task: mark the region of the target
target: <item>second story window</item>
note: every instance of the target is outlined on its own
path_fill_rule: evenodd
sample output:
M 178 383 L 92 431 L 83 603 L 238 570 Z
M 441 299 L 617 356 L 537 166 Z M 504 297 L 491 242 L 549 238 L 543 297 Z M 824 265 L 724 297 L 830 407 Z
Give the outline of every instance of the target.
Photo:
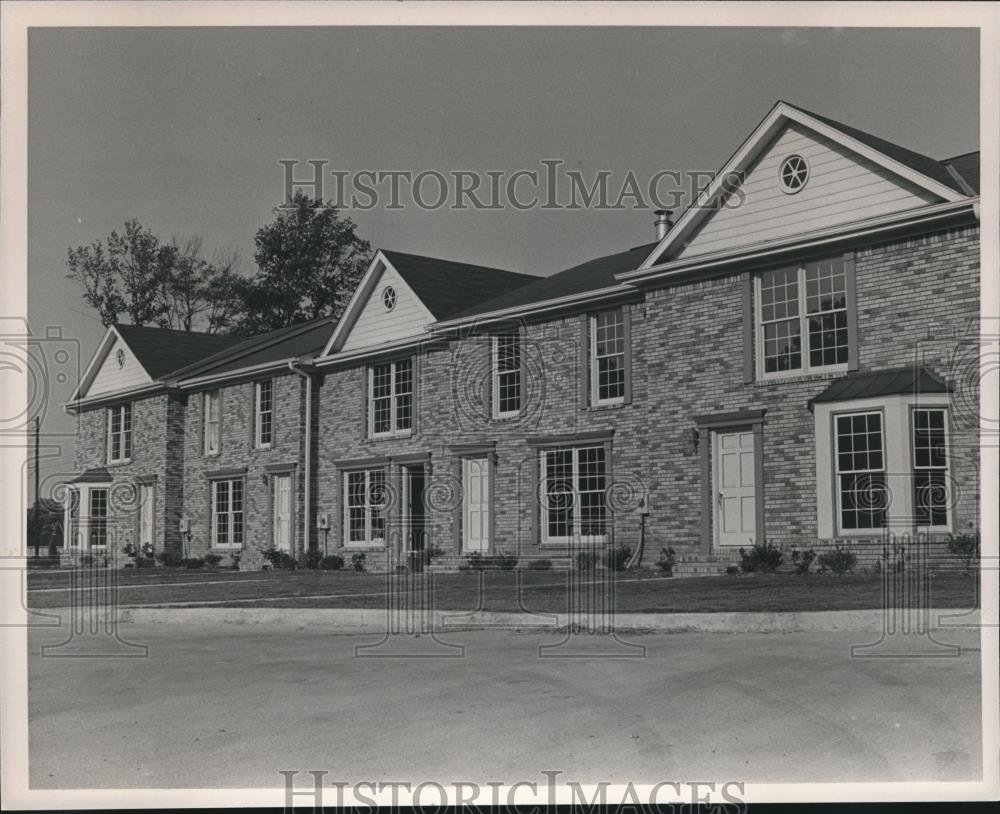
M 209 455 L 217 455 L 220 450 L 220 427 L 221 423 L 220 406 L 220 393 L 217 389 L 204 393 L 204 454 Z
M 259 448 L 267 448 L 271 446 L 273 434 L 273 383 L 271 379 L 255 384 L 255 446 Z
M 494 336 L 493 341 L 493 366 L 492 389 L 493 418 L 510 418 L 518 415 L 521 407 L 521 365 L 519 336 L 515 334 Z
M 409 358 L 372 366 L 369 370 L 368 413 L 369 437 L 383 437 L 408 434 L 412 431 L 413 408 L 413 385 L 412 362 Z
M 132 447 L 132 403 L 110 407 L 108 413 L 108 442 L 107 457 L 109 462 L 123 462 L 131 459 Z
M 591 386 L 590 403 L 594 405 L 607 405 L 620 404 L 625 401 L 626 383 L 626 336 L 624 315 L 620 308 L 594 314 L 590 320 L 590 363 L 591 367 L 590 380 Z
M 762 378 L 773 378 L 816 371 L 847 370 L 849 352 L 847 282 L 843 260 L 835 259 L 766 272 L 757 279 L 757 343 L 758 373 Z

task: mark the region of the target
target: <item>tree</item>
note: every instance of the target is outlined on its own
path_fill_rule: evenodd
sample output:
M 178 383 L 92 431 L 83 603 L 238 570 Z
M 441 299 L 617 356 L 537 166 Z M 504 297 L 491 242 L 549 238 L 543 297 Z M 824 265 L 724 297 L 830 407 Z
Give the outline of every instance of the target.
M 286 204 L 275 208 L 276 220 L 258 230 L 255 239 L 258 274 L 241 285 L 241 294 L 245 313 L 238 325 L 243 333 L 257 333 L 278 329 L 297 322 L 327 315 L 340 316 L 371 259 L 371 245 L 356 235 L 356 225 L 348 218 L 340 216 L 338 210 L 327 202 L 298 193 Z
M 218 332 L 230 329 L 241 316 L 243 282 L 238 272 L 238 258 L 235 252 L 217 255 L 210 261 L 203 257 L 201 237 L 193 237 L 182 244 L 175 240 L 163 244 L 156 235 L 133 219 L 127 222 L 123 234 L 113 231 L 106 240 L 69 250 L 67 259 L 68 277 L 77 281 L 83 289 L 83 299 L 96 310 L 104 327 L 116 322 L 125 314 L 133 325 L 152 325 L 190 331 Z
M 158 298 L 159 283 L 172 262 L 172 253 L 169 248 L 161 246 L 157 237 L 134 220 L 126 221 L 124 233 L 112 231 L 105 244 L 99 240 L 90 245 L 68 250 L 67 265 L 69 272 L 68 277 L 77 281 L 83 289 L 83 299 L 94 308 L 105 326 L 117 321 L 120 314 L 127 314 L 133 324 L 144 325 L 155 322 L 163 313 Z
M 211 333 L 226 331 L 232 327 L 242 308 L 240 292 L 242 280 L 238 272 L 239 260 L 237 253 L 217 254 L 210 262 L 202 256 L 202 237 L 193 237 L 181 245 L 175 238 L 169 246 L 172 253 L 172 263 L 169 270 L 160 280 L 159 299 L 161 314 L 157 321 L 160 326 L 189 331 L 201 328 Z

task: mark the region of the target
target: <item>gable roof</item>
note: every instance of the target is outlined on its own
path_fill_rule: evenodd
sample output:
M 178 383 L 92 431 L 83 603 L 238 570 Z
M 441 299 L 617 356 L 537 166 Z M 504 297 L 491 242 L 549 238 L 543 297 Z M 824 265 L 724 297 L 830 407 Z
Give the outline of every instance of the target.
M 898 162 L 963 194 L 967 194 L 966 190 L 952 175 L 944 164 L 936 160 L 840 122 L 793 105 L 786 103 L 790 107 L 805 113 L 815 119 L 835 128 L 846 135 L 874 149 Z
M 244 339 L 235 345 L 199 361 L 171 372 L 170 378 L 181 383 L 197 379 L 236 373 L 248 369 L 319 353 L 328 340 L 337 320 L 331 316 L 324 316 Z
M 980 190 L 980 151 L 974 151 L 946 159 L 942 159 L 941 163 L 955 172 L 965 181 L 974 193 L 979 194 Z
M 480 303 L 453 314 L 452 319 L 457 319 L 495 312 L 615 287 L 626 288 L 615 280 L 616 273 L 635 269 L 657 244 L 650 243 L 617 253 L 592 259 L 547 277 L 535 278 L 532 282 L 497 297 Z
M 116 330 L 151 378 L 158 379 L 178 368 L 240 342 L 242 337 L 124 324 L 115 324 Z
M 478 298 L 487 300 L 518 289 L 539 279 L 535 276 L 501 269 L 411 254 L 384 249 L 382 253 L 437 320 L 446 320 L 466 309 L 471 291 Z
M 945 393 L 950 392 L 949 386 L 927 368 L 916 368 L 911 366 L 894 368 L 877 371 L 852 374 L 835 380 L 821 393 L 809 400 L 809 404 L 879 397 L 891 395 Z
M 641 264 L 641 271 L 668 260 L 670 250 L 683 244 L 713 211 L 715 202 L 732 192 L 730 179 L 750 168 L 779 132 L 791 122 L 795 122 L 824 136 L 855 152 L 947 202 L 960 201 L 969 197 L 967 190 L 942 163 L 829 118 L 817 115 L 783 101 L 778 101 L 775 105 L 703 190 L 689 205 L 675 225 Z

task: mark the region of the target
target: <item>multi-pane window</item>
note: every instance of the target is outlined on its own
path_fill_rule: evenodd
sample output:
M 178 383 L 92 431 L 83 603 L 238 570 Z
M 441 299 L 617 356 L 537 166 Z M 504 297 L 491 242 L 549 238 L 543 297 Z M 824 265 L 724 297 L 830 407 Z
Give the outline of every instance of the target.
M 369 435 L 373 437 L 407 433 L 412 429 L 413 407 L 413 379 L 412 360 L 405 359 L 372 366 L 369 371 Z
M 841 531 L 884 528 L 887 506 L 883 421 L 881 412 L 864 412 L 835 416 L 837 488 Z
M 946 413 L 944 409 L 933 409 L 919 408 L 912 411 L 912 450 L 914 495 L 913 506 L 917 525 L 923 527 L 948 527 L 948 481 Z
M 605 496 L 606 482 L 606 454 L 604 446 L 575 448 L 559 448 L 542 451 L 543 511 L 543 533 L 546 540 L 574 539 L 595 541 L 605 537 L 607 522 Z
M 90 548 L 107 546 L 108 530 L 108 489 L 102 488 L 92 488 L 89 493 L 89 507 L 88 524 L 89 544 Z
M 521 405 L 521 365 L 519 336 L 515 334 L 506 334 L 493 337 L 493 381 L 492 386 L 493 416 L 497 418 L 513 417 L 519 413 Z
M 626 348 L 624 315 L 620 308 L 601 312 L 591 317 L 591 400 L 593 404 L 611 404 L 623 402 L 625 397 L 625 378 Z
M 344 501 L 345 511 L 344 524 L 347 544 L 380 544 L 384 542 L 385 536 L 385 471 L 381 469 L 351 471 L 344 474 Z
M 849 346 L 848 329 L 846 273 L 842 259 L 810 263 L 796 269 L 781 269 L 765 273 L 757 279 L 758 344 L 761 372 L 764 377 L 807 372 L 819 369 L 835 369 L 847 367 Z
M 240 548 L 243 544 L 244 532 L 244 481 L 240 478 L 213 481 L 211 485 L 212 514 L 211 521 L 212 546 L 219 547 Z
M 108 413 L 108 462 L 128 461 L 131 457 L 132 447 L 132 403 L 110 407 Z
M 220 408 L 220 394 L 218 389 L 204 393 L 204 451 L 206 455 L 213 455 L 218 453 L 220 449 L 220 427 L 221 423 Z
M 273 384 L 272 379 L 256 383 L 255 388 L 255 447 L 267 447 L 271 445 L 273 434 Z

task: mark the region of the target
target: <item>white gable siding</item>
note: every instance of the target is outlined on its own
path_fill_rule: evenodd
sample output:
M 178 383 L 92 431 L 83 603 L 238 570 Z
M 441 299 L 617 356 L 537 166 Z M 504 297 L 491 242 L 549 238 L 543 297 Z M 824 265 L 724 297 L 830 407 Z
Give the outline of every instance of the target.
M 152 383 L 151 379 L 126 345 L 119 340 L 115 339 L 96 373 L 90 386 L 84 396 L 93 396 L 117 391 L 127 388 Z M 119 369 L 116 357 L 119 348 L 123 349 L 125 356 L 124 366 Z
M 341 349 L 345 351 L 374 346 L 423 334 L 425 326 L 434 321 L 434 317 L 394 269 L 389 265 L 374 286 L 368 299 L 351 329 Z M 390 285 L 395 289 L 397 297 L 396 304 L 392 311 L 386 311 L 382 302 L 383 289 Z
M 747 197 L 742 206 L 713 213 L 677 256 L 688 257 L 734 248 L 743 245 L 781 238 L 918 207 L 941 200 L 864 158 L 798 124 L 790 123 L 747 174 L 743 188 Z M 791 195 L 783 192 L 778 182 L 778 169 L 781 162 L 792 153 L 803 155 L 810 167 L 809 181 L 801 191 Z

